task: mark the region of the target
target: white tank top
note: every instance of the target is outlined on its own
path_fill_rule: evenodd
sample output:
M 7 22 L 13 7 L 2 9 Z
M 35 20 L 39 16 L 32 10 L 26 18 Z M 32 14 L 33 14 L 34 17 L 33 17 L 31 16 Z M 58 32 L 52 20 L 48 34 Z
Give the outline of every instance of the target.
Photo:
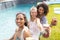
M 23 34 L 25 30 L 26 32 L 28 29 L 28 27 L 24 26 L 23 31 L 22 29 L 21 35 L 19 39 L 17 37 L 17 40 L 24 40 Z
M 36 23 L 31 21 L 29 23 L 29 28 L 31 32 L 33 38 L 35 38 L 35 40 L 38 40 L 39 39 L 40 31 Z

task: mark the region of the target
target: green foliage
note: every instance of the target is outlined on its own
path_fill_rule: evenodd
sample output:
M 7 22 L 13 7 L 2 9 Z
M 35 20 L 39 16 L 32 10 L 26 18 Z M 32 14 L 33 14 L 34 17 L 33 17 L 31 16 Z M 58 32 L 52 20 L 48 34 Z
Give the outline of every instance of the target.
M 54 9 L 55 7 L 59 7 L 60 9 L 60 4 L 52 4 L 54 5 L 49 5 L 49 12 L 47 16 L 47 19 L 49 23 L 50 24 L 53 17 L 56 17 L 58 22 L 57 21 L 57 25 L 52 27 L 51 29 L 51 33 L 50 37 L 46 38 L 45 38 L 41 36 L 40 39 L 41 40 L 60 40 L 60 14 L 56 14 L 54 13 Z

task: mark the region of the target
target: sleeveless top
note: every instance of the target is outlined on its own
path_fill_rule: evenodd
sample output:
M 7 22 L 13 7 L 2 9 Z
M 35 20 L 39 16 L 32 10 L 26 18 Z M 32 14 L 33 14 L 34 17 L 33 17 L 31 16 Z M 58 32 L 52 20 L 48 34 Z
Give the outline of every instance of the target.
M 31 21 L 29 23 L 29 30 L 31 31 L 32 37 L 36 40 L 38 40 L 39 39 L 40 31 L 36 23 Z
M 25 25 L 23 29 L 24 30 L 22 30 L 20 38 L 17 37 L 16 40 L 24 40 L 23 34 L 25 30 L 26 32 L 28 29 Z

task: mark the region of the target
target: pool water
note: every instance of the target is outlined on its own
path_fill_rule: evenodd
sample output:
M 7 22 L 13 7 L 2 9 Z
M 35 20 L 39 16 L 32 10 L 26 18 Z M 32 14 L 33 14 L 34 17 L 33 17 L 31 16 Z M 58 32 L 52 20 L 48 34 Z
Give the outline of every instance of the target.
M 29 12 L 31 7 L 37 5 L 35 4 L 19 4 L 21 5 L 17 5 L 13 7 L 2 10 L 0 10 L 0 40 L 9 39 L 11 37 L 12 37 L 15 32 L 16 27 L 17 27 L 15 23 L 16 13 L 21 12 L 25 12 L 26 15 L 28 20 L 30 19 L 30 15 Z

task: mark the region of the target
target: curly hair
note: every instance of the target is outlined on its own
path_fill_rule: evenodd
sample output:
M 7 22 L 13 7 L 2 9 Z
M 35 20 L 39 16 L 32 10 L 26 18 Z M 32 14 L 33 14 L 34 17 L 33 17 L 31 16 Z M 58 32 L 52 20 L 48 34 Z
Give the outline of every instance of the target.
M 39 16 L 38 8 L 39 10 L 39 7 L 43 7 L 44 11 L 44 14 L 47 15 L 49 11 L 48 5 L 44 3 L 40 3 L 42 4 L 37 5 L 37 11 Z

